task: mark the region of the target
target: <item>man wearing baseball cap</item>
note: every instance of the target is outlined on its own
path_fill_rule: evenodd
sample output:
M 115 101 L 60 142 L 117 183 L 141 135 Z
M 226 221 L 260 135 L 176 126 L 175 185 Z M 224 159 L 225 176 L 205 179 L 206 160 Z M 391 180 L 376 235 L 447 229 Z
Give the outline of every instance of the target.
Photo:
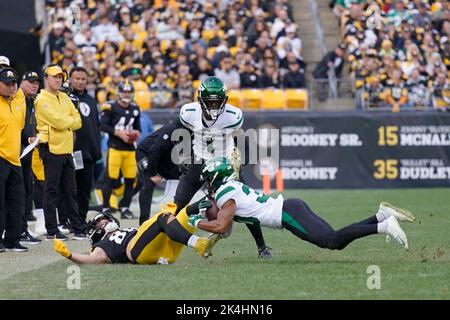
M 6 230 L 4 240 L 0 239 L 0 252 L 6 251 L 11 251 L 20 252 L 27 251 L 27 248 L 22 246 L 19 242 L 21 227 L 21 221 L 23 214 L 23 201 L 24 191 L 20 159 L 21 145 L 21 132 L 24 126 L 26 105 L 24 96 L 22 92 L 17 90 L 18 77 L 15 70 L 7 66 L 0 69 L 0 235 Z
M 36 71 L 28 71 L 23 75 L 19 90 L 22 91 L 25 96 L 26 104 L 25 125 L 22 131 L 22 150 L 31 143 L 33 143 L 36 139 L 36 121 L 35 116 L 34 101 L 38 92 L 40 84 L 42 80 Z M 20 240 L 21 244 L 37 244 L 41 242 L 41 240 L 33 237 L 28 231 L 28 226 L 27 221 L 36 221 L 36 217 L 32 213 L 33 205 L 33 184 L 32 161 L 32 151 L 21 159 L 22 170 L 25 190 L 24 203 L 24 214 L 22 218 L 21 236 Z
M 10 60 L 5 56 L 0 56 L 0 68 L 9 67 L 10 67 Z
M 82 126 L 81 116 L 67 94 L 60 91 L 61 86 L 68 76 L 59 65 L 51 65 L 44 69 L 45 87 L 37 96 L 35 105 L 36 111 L 37 130 L 42 135 L 39 142 L 39 152 L 43 162 L 45 179 L 43 201 L 43 205 L 47 235 L 46 240 L 58 239 L 67 240 L 68 238 L 59 231 L 57 223 L 56 212 L 60 193 L 63 193 L 67 214 L 75 233 L 74 240 L 81 240 L 86 239 L 86 225 L 79 216 L 78 207 L 74 164 L 72 154 L 74 150 L 74 132 Z

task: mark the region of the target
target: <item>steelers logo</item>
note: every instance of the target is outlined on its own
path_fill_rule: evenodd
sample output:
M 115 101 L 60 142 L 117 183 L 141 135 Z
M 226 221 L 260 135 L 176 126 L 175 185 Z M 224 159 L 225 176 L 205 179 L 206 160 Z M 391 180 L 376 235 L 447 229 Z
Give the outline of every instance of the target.
M 84 117 L 88 117 L 89 116 L 91 111 L 90 107 L 87 103 L 83 102 L 80 102 L 79 107 L 80 112 Z
M 133 114 L 136 118 L 139 114 L 139 111 L 138 110 L 134 110 L 133 113 Z

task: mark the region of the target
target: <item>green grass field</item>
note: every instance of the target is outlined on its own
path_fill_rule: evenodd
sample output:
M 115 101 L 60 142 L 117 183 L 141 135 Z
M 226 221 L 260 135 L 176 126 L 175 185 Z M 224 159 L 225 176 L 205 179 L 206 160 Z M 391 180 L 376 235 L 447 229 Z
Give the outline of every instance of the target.
M 450 189 L 408 189 L 404 190 L 288 190 L 284 197 L 302 197 L 314 211 L 327 220 L 335 229 L 375 214 L 380 201 L 388 201 L 395 205 L 407 208 L 416 214 L 417 220 L 414 224 L 401 223 L 410 241 L 410 248 L 408 252 L 395 242 L 387 243 L 382 235 L 374 235 L 354 242 L 342 251 L 331 251 L 318 248 L 297 238 L 287 231 L 263 229 L 268 245 L 273 248 L 274 259 L 267 261 L 258 260 L 256 246 L 245 226 L 239 224 L 235 225 L 232 236 L 217 243 L 213 257 L 206 260 L 199 257 L 192 249 L 186 248 L 175 264 L 167 266 L 109 265 L 81 266 L 81 288 L 71 290 L 67 288 L 68 268 L 72 263 L 52 252 L 52 241 L 31 247 L 28 253 L 0 253 L 0 299 L 203 299 L 446 299 L 450 299 Z M 379 266 L 381 273 L 381 290 L 368 290 L 367 285 L 367 268 L 372 265 Z M 88 242 L 78 242 L 70 240 L 67 245 L 75 252 L 87 252 L 89 248 Z M 135 220 L 126 225 L 138 224 Z

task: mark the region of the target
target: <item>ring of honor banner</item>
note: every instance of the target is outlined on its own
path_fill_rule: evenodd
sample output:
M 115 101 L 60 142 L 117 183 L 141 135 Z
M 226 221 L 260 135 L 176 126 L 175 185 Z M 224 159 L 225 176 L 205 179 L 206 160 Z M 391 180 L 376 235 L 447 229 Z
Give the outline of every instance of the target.
M 450 187 L 450 114 L 443 112 L 371 113 L 313 113 L 282 111 L 273 112 L 249 112 L 244 114 L 243 129 L 257 129 L 258 148 L 279 148 L 279 161 L 258 157 L 258 165 L 250 164 L 243 167 L 245 182 L 254 187 L 261 187 L 262 172 L 269 173 L 273 182 L 277 172 L 281 172 L 285 188 L 384 188 L 407 187 Z M 177 117 L 176 113 L 151 112 L 150 116 L 156 125 Z M 276 141 L 268 138 L 272 129 L 279 129 Z

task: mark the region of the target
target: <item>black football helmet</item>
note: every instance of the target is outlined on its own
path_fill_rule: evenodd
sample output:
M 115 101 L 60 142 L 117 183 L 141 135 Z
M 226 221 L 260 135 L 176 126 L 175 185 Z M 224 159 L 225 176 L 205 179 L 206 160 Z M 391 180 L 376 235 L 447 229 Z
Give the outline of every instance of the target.
M 120 224 L 119 220 L 112 215 L 108 213 L 99 213 L 89 220 L 87 224 L 87 234 L 89 239 L 93 245 L 104 238 L 106 234 L 112 231 L 116 230 L 120 228 Z M 109 222 L 105 225 L 100 227 L 99 222 L 103 220 L 107 220 Z

